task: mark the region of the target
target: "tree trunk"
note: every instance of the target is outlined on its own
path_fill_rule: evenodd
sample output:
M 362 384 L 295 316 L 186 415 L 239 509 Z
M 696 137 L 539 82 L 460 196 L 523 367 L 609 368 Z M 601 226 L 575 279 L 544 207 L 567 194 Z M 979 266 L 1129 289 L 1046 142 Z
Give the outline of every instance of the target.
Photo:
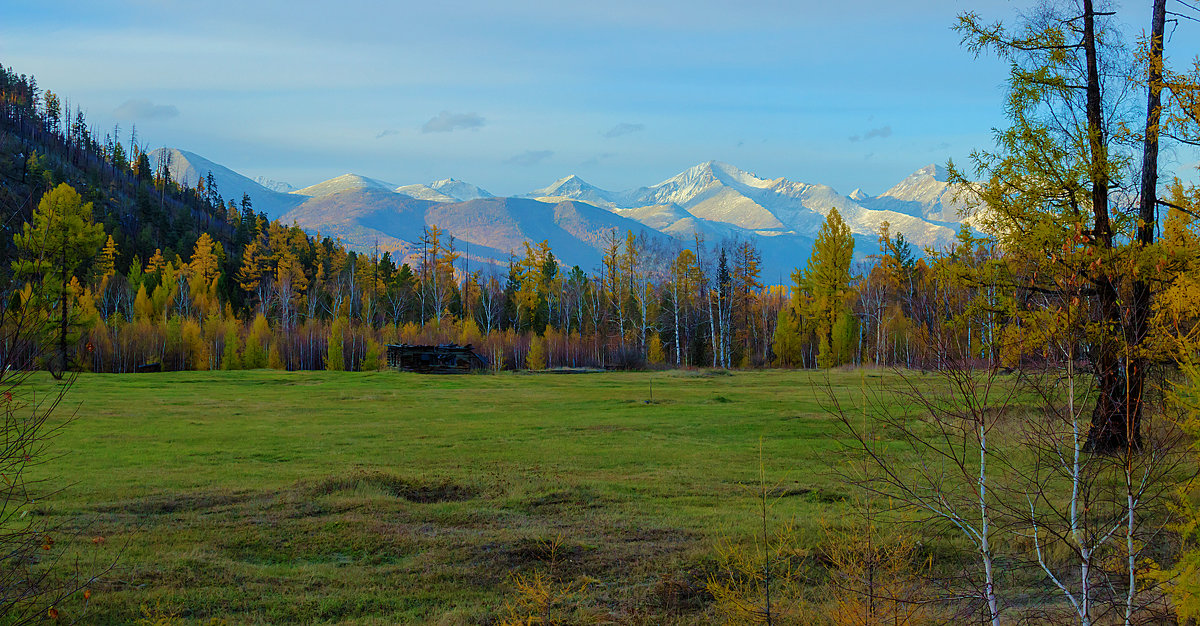
M 1092 270 L 1090 278 L 1097 294 L 1100 336 L 1095 339 L 1092 351 L 1092 361 L 1099 390 L 1086 445 L 1087 451 L 1108 452 L 1123 449 L 1129 441 L 1128 414 L 1130 396 L 1126 378 L 1127 363 L 1123 361 L 1122 346 L 1124 341 L 1118 290 L 1111 273 L 1113 268 L 1102 265 Z M 1108 176 L 1107 141 L 1104 132 L 1096 34 L 1093 0 L 1084 0 L 1084 26 L 1083 43 L 1087 68 L 1086 109 L 1091 187 L 1091 200 L 1094 220 L 1093 243 L 1101 263 L 1108 263 L 1113 241 L 1108 202 L 1109 180 Z
M 1165 24 L 1165 0 L 1153 0 L 1148 81 L 1148 99 L 1143 149 L 1138 230 L 1135 249 L 1140 253 L 1153 244 L 1157 217 L 1158 160 L 1161 110 L 1163 43 Z M 1149 332 L 1149 321 L 1152 305 L 1152 293 L 1149 281 L 1139 275 L 1133 284 L 1132 319 L 1132 348 L 1128 376 L 1128 394 L 1124 418 L 1126 431 L 1132 435 L 1125 442 L 1136 447 L 1141 445 L 1140 425 L 1142 409 L 1142 398 L 1148 362 L 1142 346 Z

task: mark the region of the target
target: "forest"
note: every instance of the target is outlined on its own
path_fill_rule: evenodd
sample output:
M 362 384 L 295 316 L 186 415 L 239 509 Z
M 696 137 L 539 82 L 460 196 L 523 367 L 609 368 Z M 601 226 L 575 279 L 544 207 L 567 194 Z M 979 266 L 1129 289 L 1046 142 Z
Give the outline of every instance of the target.
M 994 242 L 964 227 L 953 249 L 920 251 L 882 224 L 879 257 L 853 261 L 854 242 L 836 210 L 831 211 L 807 266 L 794 271 L 790 285 L 766 285 L 758 270 L 759 256 L 751 241 L 696 241 L 671 244 L 613 231 L 604 245 L 602 267 L 563 267 L 545 243 L 528 242 L 504 268 L 463 257 L 454 237 L 432 223 L 405 262 L 387 253 L 354 251 L 255 213 L 249 198 L 225 201 L 210 176 L 194 189 L 180 187 L 168 174 L 169 162 L 151 163 L 134 127 L 123 145 L 118 127 L 99 137 L 78 108 L 72 114 L 53 91 L 40 92 L 35 80 L 5 68 L 2 77 L 5 201 L 23 209 L 7 224 L 6 253 L 13 257 L 38 253 L 33 244 L 57 228 L 72 245 L 70 271 L 57 278 L 66 297 L 54 315 L 64 330 L 60 361 L 95 372 L 127 372 L 152 362 L 166 369 L 378 369 L 383 343 L 473 343 L 500 368 L 524 368 L 531 348 L 540 367 L 644 367 L 649 366 L 808 367 L 862 364 L 935 367 L 941 354 L 928 337 L 952 327 L 967 351 L 981 359 L 1015 364 L 1018 355 L 999 351 L 996 336 L 1017 332 L 1023 315 L 1037 307 L 1028 290 L 1003 288 L 1014 283 Z M 54 203 L 81 216 L 77 226 L 59 225 L 48 215 Z M 12 236 L 31 237 L 22 249 Z M 42 276 L 28 267 L 24 278 Z M 20 223 L 32 223 L 23 236 Z

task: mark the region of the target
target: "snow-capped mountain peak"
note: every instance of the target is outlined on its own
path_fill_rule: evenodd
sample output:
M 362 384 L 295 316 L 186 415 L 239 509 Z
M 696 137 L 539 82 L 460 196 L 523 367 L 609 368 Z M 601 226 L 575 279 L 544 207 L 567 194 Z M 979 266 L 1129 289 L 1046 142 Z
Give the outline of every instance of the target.
M 691 190 L 703 188 L 715 184 L 737 184 L 761 188 L 769 187 L 774 181 L 765 180 L 729 164 L 712 160 L 694 166 L 675 176 L 661 182 L 650 188 L 681 190 Z
M 927 177 L 931 177 L 938 182 L 948 182 L 948 174 L 944 167 L 932 163 L 919 169 L 908 177 L 910 178 Z
M 428 187 L 446 195 L 462 201 L 494 197 L 491 193 L 475 185 L 451 178 L 447 178 L 430 183 Z
M 524 197 L 536 199 L 568 199 L 577 200 L 611 210 L 618 207 L 613 201 L 614 194 L 589 183 L 573 174 L 556 181 L 547 186 L 524 195 Z
M 598 188 L 590 184 L 575 174 L 571 174 L 554 182 L 546 187 L 532 192 L 533 194 L 546 195 L 556 195 L 565 192 L 575 192 L 587 190 L 597 190 Z
M 958 191 L 949 184 L 946 170 L 935 164 L 930 164 L 915 171 L 893 187 L 876 197 L 861 201 L 867 206 L 874 209 L 889 210 L 928 220 L 951 222 L 957 220 L 959 211 L 963 208 L 964 199 L 959 197 Z
M 421 184 L 410 184 L 401 186 L 394 189 L 395 192 L 415 198 L 425 200 L 436 202 L 457 202 L 458 199 L 436 190 L 427 185 Z
M 396 185 L 355 174 L 349 173 L 307 187 L 290 192 L 296 195 L 314 197 L 324 196 L 351 190 L 370 189 L 378 189 L 392 191 Z

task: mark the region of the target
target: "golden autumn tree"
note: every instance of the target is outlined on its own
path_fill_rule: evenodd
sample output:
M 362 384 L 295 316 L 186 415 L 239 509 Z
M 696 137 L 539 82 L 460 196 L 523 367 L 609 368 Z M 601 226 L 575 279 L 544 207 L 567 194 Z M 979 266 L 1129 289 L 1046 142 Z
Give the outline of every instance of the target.
M 329 371 L 342 371 L 345 369 L 343 348 L 345 328 L 347 324 L 345 319 L 339 316 L 334 318 L 330 328 L 330 333 L 325 363 L 325 369 Z
M 202 233 L 195 243 L 188 267 L 192 299 L 201 312 L 207 312 L 214 309 L 218 305 L 216 296 L 217 288 L 217 282 L 220 276 L 220 262 L 216 249 L 217 245 L 207 233 Z
M 70 352 L 81 328 L 74 302 L 80 293 L 76 274 L 95 257 L 105 236 L 103 226 L 93 222 L 91 203 L 85 203 L 73 187 L 64 183 L 44 195 L 33 214 L 30 222 L 24 224 L 22 232 L 13 237 L 19 258 L 11 264 L 16 279 L 37 283 L 35 305 L 45 319 L 43 340 L 50 342 L 56 347 L 49 368 L 57 377 L 71 367 Z
M 116 259 L 118 255 L 117 247 L 111 234 L 110 233 L 94 265 L 94 272 L 100 285 L 102 285 L 112 276 L 116 273 Z
M 526 369 L 533 370 L 540 370 L 545 369 L 547 365 L 546 354 L 546 339 L 535 334 L 533 334 L 530 339 L 529 348 L 525 358 L 525 363 Z
M 792 302 L 794 309 L 814 327 L 818 345 L 817 366 L 826 368 L 841 364 L 839 357 L 844 358 L 845 350 L 833 345 L 834 330 L 842 317 L 850 315 L 850 303 L 853 296 L 851 265 L 853 255 L 854 241 L 849 228 L 836 209 L 831 209 L 819 232 L 806 268 L 793 273 L 794 288 Z
M 1184 75 L 1170 71 L 1164 49 L 1165 0 L 1154 0 L 1149 7 L 1150 27 L 1141 48 L 1133 51 L 1120 40 L 1113 12 L 1089 0 L 1058 4 L 1046 3 L 1014 25 L 984 22 L 976 13 L 963 14 L 956 27 L 968 49 L 977 54 L 989 51 L 1011 64 L 1006 107 L 1010 125 L 995 132 L 996 148 L 973 152 L 972 163 L 982 181 L 971 186 L 981 201 L 976 223 L 996 238 L 1006 254 L 1027 269 L 1013 282 L 1041 293 L 1062 294 L 1054 280 L 1074 271 L 1079 254 L 1089 257 L 1081 272 L 1088 286 L 1083 292 L 1091 313 L 1084 338 L 1097 393 L 1086 444 L 1090 451 L 1113 452 L 1140 445 L 1147 370 L 1157 358 L 1147 347 L 1154 301 L 1165 276 L 1154 271 L 1162 249 L 1154 237 L 1159 221 L 1160 137 L 1175 137 L 1192 143 L 1200 116 L 1189 115 L 1188 108 L 1200 86 L 1200 69 Z M 1145 108 L 1131 108 L 1125 98 L 1130 89 L 1145 95 Z M 950 181 L 966 185 L 968 177 L 951 166 Z
M 259 296 L 260 288 L 264 274 L 266 264 L 258 240 L 251 242 L 244 247 L 242 253 L 242 262 L 236 276 L 239 288 L 248 295 L 254 306 L 259 308 L 259 313 L 264 303 Z

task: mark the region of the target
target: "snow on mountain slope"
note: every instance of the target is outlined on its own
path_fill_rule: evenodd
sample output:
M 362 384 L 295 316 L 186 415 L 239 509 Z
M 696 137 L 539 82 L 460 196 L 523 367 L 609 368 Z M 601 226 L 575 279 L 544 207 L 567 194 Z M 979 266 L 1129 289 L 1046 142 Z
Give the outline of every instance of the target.
M 363 189 L 378 189 L 392 192 L 396 185 L 354 174 L 345 174 L 301 189 L 289 192 L 298 196 L 317 197 L 339 193 L 345 191 Z
M 728 238 L 745 233 L 741 229 L 726 224 L 700 219 L 675 205 L 668 204 L 622 209 L 612 209 L 616 214 L 636 221 L 644 225 L 682 240 L 689 241 L 699 234 L 712 241 Z
M 635 233 L 666 240 L 666 236 L 636 222 L 586 203 L 570 201 L 552 203 L 520 198 L 500 198 L 493 197 L 430 206 L 426 214 L 426 220 L 454 234 L 461 242 L 469 242 L 472 250 L 486 247 L 497 261 L 507 261 L 509 252 L 523 255 L 523 244 L 548 240 L 555 255 L 565 266 L 578 265 L 590 270 L 600 261 L 603 243 L 613 230 L 621 234 L 631 230 Z
M 876 197 L 862 200 L 864 205 L 874 209 L 895 211 L 927 220 L 950 222 L 960 221 L 959 212 L 967 206 L 971 199 L 949 185 L 945 170 L 933 163 L 914 172 L 899 183 Z
M 528 198 L 546 201 L 577 200 L 610 210 L 618 207 L 613 201 L 613 193 L 594 186 L 574 174 L 556 181 L 547 187 L 535 190 L 522 196 Z
M 264 176 L 257 176 L 252 180 L 255 182 L 270 190 L 282 193 L 289 193 L 297 188 L 290 184 L 290 183 L 272 180 Z
M 473 200 L 483 198 L 490 198 L 494 197 L 491 193 L 479 187 L 471 184 L 451 178 L 431 182 L 428 186 L 436 191 L 461 201 Z
M 169 171 L 173 180 L 188 187 L 195 188 L 199 180 L 206 177 L 210 171 L 216 184 L 217 191 L 226 203 L 232 200 L 239 205 L 244 195 L 249 195 L 254 210 L 264 212 L 273 219 L 281 215 L 302 202 L 302 200 L 269 189 L 243 175 L 194 153 L 174 148 L 159 148 L 147 154 L 151 163 L 158 163 L 160 156 L 165 150 L 169 155 Z
M 286 224 L 294 222 L 311 233 L 338 238 L 356 250 L 372 250 L 377 244 L 382 251 L 405 252 L 420 235 L 425 225 L 423 215 L 430 202 L 375 187 L 361 187 L 313 197 L 301 197 L 304 202 L 281 217 Z
M 395 192 L 415 198 L 437 202 L 456 202 L 458 199 L 438 191 L 427 185 L 421 184 L 410 184 L 401 186 L 394 189 Z
M 725 240 L 751 240 L 762 250 L 764 277 L 785 276 L 806 262 L 813 240 L 830 210 L 836 208 L 855 234 L 857 259 L 878 252 L 877 234 L 884 221 L 919 248 L 945 246 L 954 240 L 962 203 L 937 166 L 922 168 L 876 198 L 856 189 L 848 197 L 825 185 L 764 178 L 718 161 L 703 162 L 655 185 L 618 192 L 603 189 L 572 175 L 520 197 L 497 198 L 477 186 L 454 179 L 397 187 L 382 181 L 348 174 L 286 194 L 274 191 L 233 171 L 191 153 L 175 150 L 171 157 L 172 176 L 191 185 L 211 170 L 223 197 L 240 201 L 242 192 L 250 195 L 256 209 L 323 235 L 338 236 L 354 249 L 367 250 L 377 246 L 398 252 L 410 251 L 424 228 L 435 224 L 452 234 L 474 258 L 505 264 L 509 251 L 520 253 L 523 243 L 548 239 L 563 264 L 591 268 L 598 259 L 600 244 L 616 228 L 620 234 L 628 230 L 687 246 L 700 234 L 710 245 Z
M 369 250 L 376 246 L 403 256 L 413 251 L 425 227 L 435 225 L 454 237 L 456 249 L 472 258 L 504 265 L 512 253 L 523 254 L 523 244 L 548 240 L 556 256 L 567 266 L 577 264 L 590 270 L 600 261 L 602 245 L 609 233 L 631 231 L 664 240 L 668 237 L 634 221 L 585 203 L 569 201 L 550 203 L 518 198 L 481 198 L 460 202 L 434 202 L 372 187 L 365 187 L 309 198 L 301 205 L 283 216 L 284 221 L 294 221 L 310 232 L 339 237 L 353 249 Z
M 737 232 L 762 236 L 792 233 L 811 238 L 815 237 L 830 210 L 836 208 L 855 234 L 867 239 L 876 235 L 883 222 L 888 222 L 893 232 L 901 232 L 918 247 L 946 245 L 954 238 L 954 229 L 934 221 L 957 221 L 953 218 L 942 220 L 941 203 L 923 213 L 918 205 L 921 199 L 934 195 L 939 203 L 948 189 L 935 167 L 921 170 L 893 189 L 899 198 L 883 201 L 875 199 L 858 189 L 846 197 L 827 185 L 794 182 L 784 178 L 766 179 L 724 163 L 709 160 L 652 186 L 617 192 L 605 191 L 574 176 L 567 177 L 525 196 L 546 199 L 574 199 L 605 208 L 677 237 L 696 232 L 711 232 L 719 224 L 725 233 Z
M 903 232 L 914 244 L 922 247 L 944 245 L 953 239 L 954 231 L 944 226 L 930 223 L 923 219 L 885 208 L 869 208 L 825 185 L 794 182 L 784 178 L 765 179 L 727 164 L 711 161 L 696 166 L 657 185 L 619 194 L 620 202 L 630 206 L 642 203 L 677 205 L 700 219 L 728 224 L 747 230 L 790 232 L 815 238 L 830 209 L 836 208 L 855 234 L 875 235 L 883 221 L 888 221 L 894 232 Z M 858 191 L 857 198 L 864 199 L 866 195 Z

